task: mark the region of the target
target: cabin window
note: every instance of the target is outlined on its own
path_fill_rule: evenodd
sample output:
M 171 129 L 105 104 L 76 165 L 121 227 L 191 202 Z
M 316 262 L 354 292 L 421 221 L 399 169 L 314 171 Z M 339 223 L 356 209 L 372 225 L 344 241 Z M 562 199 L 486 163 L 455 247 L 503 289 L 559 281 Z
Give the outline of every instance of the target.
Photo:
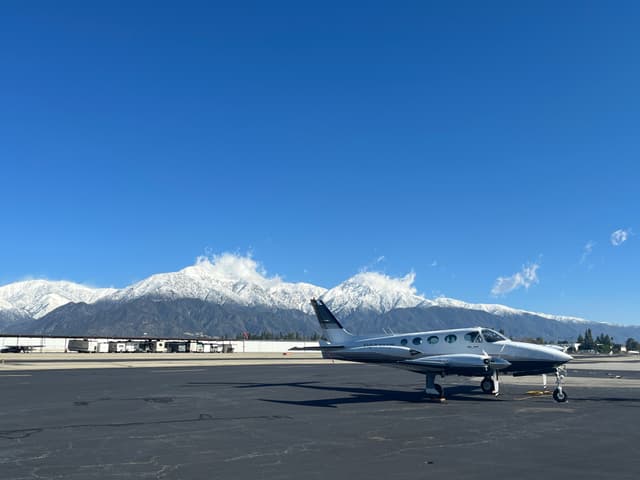
M 466 341 L 473 343 L 482 343 L 483 339 L 479 332 L 476 331 L 472 332 L 466 333 L 464 337 Z
M 414 345 L 418 345 L 422 344 L 422 338 L 418 337 L 417 337 L 413 339 L 412 342 Z
M 444 338 L 445 342 L 449 343 L 453 343 L 456 342 L 457 338 L 457 336 L 453 334 L 449 334 L 451 335 L 448 335 Z
M 487 329 L 483 329 L 482 332 L 484 339 L 488 342 L 494 342 L 506 340 L 508 339 L 494 330 Z
M 439 341 L 439 337 L 437 336 L 430 336 L 427 340 L 428 343 L 431 344 L 437 344 Z
M 402 344 L 400 345 L 406 346 L 408 342 L 408 340 L 406 339 L 402 339 L 400 343 Z

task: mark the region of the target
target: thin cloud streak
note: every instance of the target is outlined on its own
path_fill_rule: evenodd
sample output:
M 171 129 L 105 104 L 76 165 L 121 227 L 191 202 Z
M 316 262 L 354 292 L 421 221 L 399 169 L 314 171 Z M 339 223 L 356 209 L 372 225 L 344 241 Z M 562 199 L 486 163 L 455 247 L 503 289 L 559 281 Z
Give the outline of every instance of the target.
M 593 248 L 596 244 L 596 242 L 590 240 L 584 245 L 582 255 L 579 263 L 582 265 L 585 264 L 588 258 L 592 253 L 593 252 Z
M 513 291 L 523 287 L 527 290 L 531 285 L 539 283 L 537 272 L 540 266 L 538 263 L 530 263 L 523 266 L 522 270 L 508 277 L 499 277 L 497 278 L 491 291 L 492 296 L 498 296 L 505 295 Z

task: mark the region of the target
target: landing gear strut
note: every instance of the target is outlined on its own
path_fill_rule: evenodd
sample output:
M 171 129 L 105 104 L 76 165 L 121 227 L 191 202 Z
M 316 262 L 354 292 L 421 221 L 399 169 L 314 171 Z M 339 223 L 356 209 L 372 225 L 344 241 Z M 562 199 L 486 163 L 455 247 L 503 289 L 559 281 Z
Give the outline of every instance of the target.
M 435 374 L 427 374 L 426 379 L 425 392 L 427 396 L 431 398 L 444 399 L 443 389 L 440 385 L 435 383 Z
M 566 372 L 566 369 L 563 367 L 558 367 L 556 370 L 556 387 L 553 392 L 553 397 L 556 402 L 564 403 L 569 399 L 566 393 L 563 389 L 563 385 Z
M 493 394 L 498 397 L 499 391 L 499 379 L 497 371 L 493 371 L 489 377 L 489 375 L 485 376 L 481 382 L 480 386 L 483 392 L 489 394 Z

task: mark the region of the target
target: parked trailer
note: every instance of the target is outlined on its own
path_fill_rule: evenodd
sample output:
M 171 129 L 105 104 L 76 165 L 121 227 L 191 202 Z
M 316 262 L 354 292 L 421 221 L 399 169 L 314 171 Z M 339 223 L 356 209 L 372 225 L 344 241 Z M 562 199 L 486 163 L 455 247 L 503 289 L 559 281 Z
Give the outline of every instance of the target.
M 125 343 L 123 342 L 109 342 L 109 352 L 112 353 L 121 353 L 125 352 Z
M 109 344 L 106 342 L 102 342 L 95 340 L 81 339 L 70 339 L 68 343 L 68 351 L 75 351 L 83 353 L 105 353 L 109 351 Z
M 181 341 L 169 341 L 165 342 L 166 350 L 171 353 L 184 353 L 188 352 L 189 342 Z

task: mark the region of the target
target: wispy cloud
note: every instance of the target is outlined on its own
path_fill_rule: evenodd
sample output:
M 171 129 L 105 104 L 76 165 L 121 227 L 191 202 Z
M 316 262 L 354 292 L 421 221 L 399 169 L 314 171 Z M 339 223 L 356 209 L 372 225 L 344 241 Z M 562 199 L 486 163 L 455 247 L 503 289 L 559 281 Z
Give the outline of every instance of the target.
M 530 263 L 526 265 L 523 265 L 522 270 L 508 277 L 498 277 L 490 293 L 494 296 L 506 295 L 506 294 L 523 287 L 527 290 L 531 285 L 539 283 L 537 271 L 541 265 L 537 263 Z
M 584 245 L 582 255 L 579 263 L 582 265 L 586 263 L 589 257 L 592 253 L 593 252 L 593 248 L 596 244 L 596 242 L 590 240 Z
M 612 245 L 617 247 L 621 245 L 628 240 L 629 237 L 632 233 L 630 228 L 626 229 L 619 229 L 615 231 L 611 234 L 610 240 Z
M 373 259 L 366 265 L 360 268 L 359 272 L 368 272 L 378 270 L 376 269 L 381 269 L 380 265 L 384 264 L 386 262 L 386 258 L 383 254 Z

